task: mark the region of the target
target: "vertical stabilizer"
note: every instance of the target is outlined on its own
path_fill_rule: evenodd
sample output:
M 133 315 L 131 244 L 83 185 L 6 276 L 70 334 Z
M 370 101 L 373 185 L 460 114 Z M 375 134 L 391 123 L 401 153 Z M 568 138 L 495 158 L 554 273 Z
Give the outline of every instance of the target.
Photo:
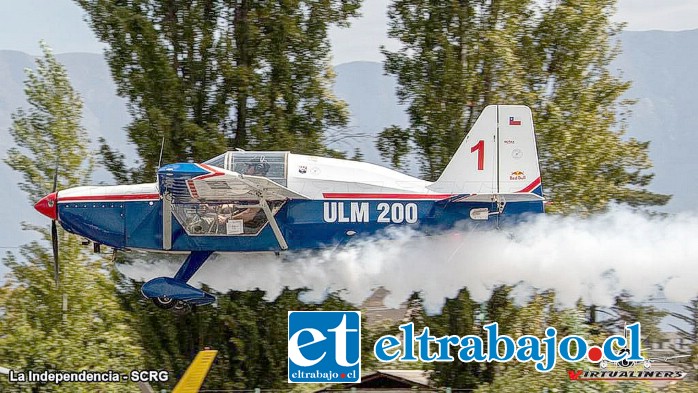
M 507 194 L 524 192 L 542 195 L 540 184 L 540 173 L 531 111 L 528 107 L 517 105 L 490 105 L 485 108 L 438 180 L 428 187 L 434 192 L 456 194 Z

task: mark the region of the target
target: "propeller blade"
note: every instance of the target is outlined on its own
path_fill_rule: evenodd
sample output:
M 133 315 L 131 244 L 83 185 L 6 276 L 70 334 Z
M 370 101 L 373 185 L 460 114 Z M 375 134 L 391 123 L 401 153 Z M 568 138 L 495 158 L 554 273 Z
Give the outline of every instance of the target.
M 52 220 L 51 231 L 51 238 L 53 255 L 54 271 L 55 277 L 55 281 L 57 288 L 59 285 L 59 267 L 58 250 L 58 246 L 57 227 L 56 220 Z M 57 155 L 56 160 L 54 172 L 53 179 L 52 193 L 55 193 L 57 189 L 58 174 L 59 164 L 59 155 Z
M 59 284 L 59 270 L 58 249 L 57 226 L 55 220 L 52 220 L 51 231 L 51 238 L 53 254 L 54 269 L 56 286 L 60 285 Z

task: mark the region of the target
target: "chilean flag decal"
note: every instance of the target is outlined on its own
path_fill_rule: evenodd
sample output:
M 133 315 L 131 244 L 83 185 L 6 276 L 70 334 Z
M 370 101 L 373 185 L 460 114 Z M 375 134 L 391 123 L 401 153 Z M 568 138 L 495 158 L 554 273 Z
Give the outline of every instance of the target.
M 521 125 L 521 120 L 519 120 L 512 116 L 513 117 L 509 117 L 509 125 L 512 125 L 517 126 Z

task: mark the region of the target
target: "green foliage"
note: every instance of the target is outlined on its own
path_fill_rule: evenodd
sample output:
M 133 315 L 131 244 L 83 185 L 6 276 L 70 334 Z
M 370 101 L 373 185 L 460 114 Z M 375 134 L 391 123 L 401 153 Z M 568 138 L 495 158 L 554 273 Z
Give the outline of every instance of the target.
M 671 326 L 675 329 L 680 338 L 689 346 L 689 350 L 676 348 L 677 353 L 683 355 L 690 355 L 687 361 L 680 363 L 681 367 L 688 371 L 692 371 L 696 369 L 698 364 L 698 298 L 693 298 L 688 305 L 684 305 L 684 312 L 671 312 L 670 315 L 678 320 L 682 321 L 682 325 L 687 326 L 686 328 L 672 324 Z M 686 380 L 698 381 L 698 376 L 689 374 Z
M 399 84 L 397 94 L 401 104 L 409 104 L 408 113 L 410 120 L 409 129 L 401 130 L 394 126 L 387 129 L 380 135 L 378 146 L 385 158 L 389 158 L 393 164 L 401 161 L 405 153 L 404 143 L 408 143 L 420 159 L 420 171 L 429 180 L 436 180 L 485 105 L 512 99 L 522 100 L 519 79 L 527 72 L 517 60 L 520 50 L 518 43 L 527 27 L 531 1 L 509 0 L 492 2 L 470 1 L 452 1 L 436 3 L 424 0 L 397 0 L 390 3 L 388 35 L 401 41 L 402 47 L 396 52 L 381 50 L 386 57 L 385 71 L 396 76 Z
M 545 328 L 552 326 L 557 329 L 558 337 L 574 334 L 579 335 L 598 345 L 612 332 L 593 333 L 594 327 L 587 324 L 585 312 L 586 308 L 581 304 L 568 308 L 559 306 L 554 291 L 537 291 L 521 305 L 514 304 L 511 296 L 512 288 L 507 286 L 496 287 L 487 301 L 479 304 L 470 299 L 467 289 L 462 289 L 456 298 L 447 300 L 440 314 L 430 317 L 429 323 L 436 337 L 451 334 L 459 336 L 478 335 L 486 342 L 486 336 L 481 326 L 495 321 L 499 323 L 499 332 L 516 338 L 527 334 L 545 338 Z M 456 389 L 476 389 L 480 392 L 558 391 L 571 392 L 649 392 L 653 390 L 647 383 L 635 382 L 613 384 L 602 382 L 585 382 L 571 381 L 567 373 L 568 368 L 587 369 L 597 367 L 583 362 L 572 366 L 558 359 L 555 369 L 543 374 L 536 370 L 533 363 L 522 363 L 516 362 L 498 363 L 494 362 L 485 364 L 454 362 L 443 363 L 435 362 L 430 365 L 433 369 L 431 376 L 432 382 L 439 387 L 447 386 Z M 643 312 L 624 306 L 631 301 L 626 297 L 622 306 L 627 312 L 626 317 L 643 322 L 643 331 L 651 333 L 658 329 L 659 319 L 645 317 L 656 313 L 656 309 Z M 457 349 L 451 348 L 451 355 L 457 359 Z
M 141 366 L 142 351 L 133 338 L 129 317 L 121 308 L 116 296 L 116 288 L 110 275 L 111 269 L 108 259 L 91 255 L 84 251 L 77 238 L 59 229 L 60 286 L 55 285 L 52 254 L 45 246 L 50 240 L 49 230 L 26 225 L 40 233 L 43 241 L 21 246 L 21 257 L 8 253 L 2 261 L 11 271 L 0 291 L 0 364 L 15 370 L 53 370 L 76 371 L 84 370 L 128 372 Z M 37 72 L 27 71 L 26 91 L 31 107 L 28 111 L 20 110 L 14 114 L 11 133 L 20 148 L 11 149 L 7 164 L 23 174 L 26 182 L 21 185 L 33 202 L 51 191 L 57 158 L 60 187 L 74 187 L 88 182 L 91 163 L 84 131 L 80 125 L 82 103 L 70 84 L 65 72 L 46 45 L 42 44 L 44 56 L 37 60 Z M 77 392 L 106 391 L 132 391 L 134 387 L 123 383 L 96 385 L 68 383 L 57 386 L 36 384 L 10 385 L 1 380 L 0 391 L 18 391 L 30 388 L 35 391 Z
M 669 393 L 690 393 L 698 391 L 698 383 L 689 381 L 682 381 L 672 385 L 661 391 Z
M 152 178 L 159 160 L 161 144 L 164 138 L 163 162 L 203 161 L 229 148 L 260 149 L 289 149 L 302 153 L 337 154 L 324 147 L 324 132 L 331 128 L 343 128 L 347 123 L 346 105 L 333 96 L 330 85 L 334 77 L 329 64 L 329 43 L 326 32 L 333 25 L 346 26 L 348 18 L 356 16 L 361 0 L 258 2 L 246 0 L 234 2 L 219 0 L 173 0 L 167 1 L 143 0 L 120 1 L 75 0 L 87 12 L 90 23 L 98 38 L 109 45 L 106 55 L 120 95 L 128 99 L 133 120 L 127 130 L 142 162 L 139 168 L 126 174 L 121 166 L 124 158 L 102 143 L 103 161 L 119 180 L 127 178 L 135 181 Z
M 648 155 L 648 143 L 625 137 L 630 101 L 619 99 L 631 85 L 610 74 L 608 68 L 619 50 L 613 46 L 621 26 L 609 21 L 615 10 L 615 0 L 578 1 L 569 0 L 547 10 L 538 27 L 539 47 L 534 49 L 535 57 L 546 56 L 542 65 L 547 83 L 537 88 L 542 93 L 547 86 L 553 86 L 543 103 L 537 107 L 539 138 L 542 152 L 541 159 L 545 178 L 552 184 L 550 196 L 555 202 L 553 209 L 586 213 L 602 210 L 612 202 L 622 202 L 634 207 L 646 205 L 664 205 L 670 197 L 652 193 L 645 189 L 653 176 L 642 172 L 652 167 Z
M 134 369 L 142 369 L 142 350 L 134 336 L 129 315 L 125 313 L 117 299 L 114 283 L 108 273 L 111 269 L 110 262 L 107 258 L 93 257 L 86 253 L 77 238 L 60 230 L 61 285 L 57 289 L 53 278 L 52 256 L 42 244 L 34 242 L 21 248 L 21 262 L 15 255 L 7 255 L 2 261 L 11 271 L 0 291 L 0 302 L 3 306 L 3 314 L 0 320 L 0 365 L 16 370 L 31 370 L 37 372 L 49 370 L 78 371 L 82 370 L 103 371 L 111 370 L 127 373 Z M 92 392 L 96 390 L 112 392 L 132 392 L 135 386 L 120 382 L 108 384 L 65 383 L 59 386 L 43 386 L 37 383 L 21 385 L 23 390 L 30 386 L 40 391 L 71 392 Z M 0 380 L 0 391 L 12 391 L 20 386 L 6 384 Z M 44 232 L 45 241 L 49 240 L 48 233 Z
M 87 184 L 92 170 L 92 160 L 87 148 L 89 141 L 85 131 L 80 124 L 82 117 L 82 102 L 77 92 L 73 89 L 63 66 L 59 63 L 46 43 L 41 42 L 43 58 L 36 58 L 37 70 L 26 69 L 27 77 L 24 90 L 30 106 L 28 110 L 18 109 L 12 116 L 12 124 L 9 131 L 17 146 L 9 149 L 5 163 L 23 175 L 24 182 L 20 183 L 20 188 L 27 193 L 32 204 L 52 191 L 54 174 L 58 166 L 58 187 L 62 188 Z
M 631 393 L 648 393 L 656 391 L 648 383 L 638 382 L 629 382 L 613 383 L 589 381 L 580 382 L 570 380 L 565 367 L 559 364 L 555 369 L 543 375 L 535 370 L 533 365 L 529 363 L 516 363 L 503 365 L 497 377 L 493 382 L 481 385 L 475 392 L 482 393 L 517 393 L 522 391 L 531 392 L 537 392 L 598 393 L 624 392 Z
M 124 280 L 122 299 L 134 317 L 145 354 L 145 368 L 172 370 L 174 375 L 180 376 L 200 349 L 208 347 L 219 351 L 217 358 L 201 389 L 218 390 L 235 390 L 259 388 L 268 389 L 287 389 L 287 316 L 289 310 L 350 310 L 355 308 L 335 294 L 331 294 L 320 304 L 309 304 L 302 302 L 299 298 L 303 291 L 284 289 L 275 300 L 267 300 L 262 290 L 246 291 L 231 291 L 225 294 L 217 294 L 216 306 L 196 308 L 191 314 L 180 316 L 156 308 L 148 301 L 142 298 L 132 283 Z M 172 380 L 159 388 L 172 388 L 177 380 Z
M 641 304 L 633 300 L 631 296 L 627 293 L 623 293 L 615 298 L 615 304 L 609 309 L 610 313 L 610 318 L 605 319 L 602 323 L 609 333 L 614 333 L 622 332 L 626 325 L 637 322 L 641 322 L 643 340 L 651 342 L 659 342 L 662 338 L 662 334 L 659 327 L 660 322 L 669 312 L 659 310 L 653 306 Z
M 440 315 L 433 317 L 430 323 L 434 336 L 455 335 L 462 337 L 468 335 L 478 335 L 480 330 L 476 319 L 479 305 L 471 299 L 468 290 L 463 288 L 454 299 L 447 299 Z M 457 361 L 444 363 L 440 362 L 435 364 L 431 380 L 439 386 L 447 386 L 459 389 L 475 389 L 479 384 L 482 371 L 482 365 L 478 363 L 465 363 L 458 360 L 458 348 L 450 348 L 450 354 Z
M 613 202 L 626 203 L 633 207 L 665 204 L 670 197 L 645 190 L 653 176 L 645 172 L 652 167 L 647 153 L 648 143 L 624 137 L 630 101 L 620 99 L 630 86 L 607 70 L 617 53 L 614 41 L 621 26 L 611 21 L 616 0 L 550 0 L 543 2 L 527 0 L 429 2 L 431 1 L 394 0 L 389 9 L 389 35 L 401 41 L 402 47 L 395 53 L 384 49 L 386 72 L 397 77 L 399 85 L 397 93 L 401 103 L 409 105 L 410 126 L 405 129 L 393 126 L 385 129 L 380 135 L 377 145 L 382 155 L 396 167 L 401 167 L 407 153 L 416 152 L 423 176 L 430 180 L 437 179 L 486 104 L 527 104 L 534 112 L 546 196 L 555 202 L 549 211 L 587 214 L 603 210 Z
M 545 392 L 563 391 L 568 392 L 650 392 L 654 391 L 648 384 L 640 382 L 627 382 L 615 384 L 603 382 L 587 382 L 571 381 L 567 373 L 567 369 L 584 369 L 595 367 L 585 362 L 575 364 L 573 367 L 559 359 L 555 369 L 543 374 L 534 369 L 534 363 L 523 363 L 513 362 L 501 364 L 487 364 L 486 370 L 490 373 L 485 373 L 477 392 L 520 392 L 525 385 L 525 391 Z M 609 334 L 593 335 L 589 326 L 585 322 L 585 308 L 580 305 L 570 308 L 562 308 L 558 305 L 553 291 L 543 291 L 534 293 L 526 303 L 520 306 L 515 306 L 507 302 L 511 288 L 501 287 L 494 291 L 488 303 L 492 307 L 495 303 L 503 306 L 510 318 L 503 318 L 509 321 L 507 330 L 510 335 L 517 337 L 527 334 L 545 338 L 545 329 L 551 325 L 557 329 L 558 337 L 574 334 L 579 335 L 599 344 Z M 644 320 L 649 329 L 657 329 L 658 320 Z

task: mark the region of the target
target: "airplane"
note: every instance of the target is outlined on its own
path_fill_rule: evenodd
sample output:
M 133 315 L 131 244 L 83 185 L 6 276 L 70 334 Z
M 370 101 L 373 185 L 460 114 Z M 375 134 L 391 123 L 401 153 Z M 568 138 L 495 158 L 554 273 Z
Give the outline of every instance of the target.
M 599 364 L 600 369 L 607 369 L 611 365 L 621 368 L 627 368 L 642 365 L 646 369 L 650 369 L 653 363 L 667 363 L 672 360 L 677 359 L 689 357 L 692 355 L 675 355 L 673 356 L 646 358 L 641 361 L 630 361 L 626 359 L 621 360 L 616 362 L 610 362 L 606 360 L 602 360 Z M 627 348 L 623 348 L 618 351 L 619 354 L 628 353 L 631 351 Z
M 434 182 L 425 181 L 377 165 L 361 162 L 296 154 L 284 151 L 229 151 L 202 163 L 176 163 L 159 167 L 156 183 L 128 185 L 76 187 L 51 193 L 37 203 L 34 208 L 52 220 L 54 238 L 56 220 L 67 231 L 91 240 L 98 251 L 100 243 L 118 250 L 138 250 L 189 254 L 174 277 L 159 277 L 146 282 L 140 291 L 159 307 L 185 313 L 194 305 L 212 304 L 216 297 L 186 283 L 213 253 L 272 252 L 317 249 L 347 244 L 353 239 L 372 235 L 388 227 L 402 225 L 422 230 L 451 228 L 459 222 L 497 222 L 501 219 L 545 211 L 532 115 L 529 107 L 518 105 L 490 105 L 484 109 L 439 178 Z M 58 281 L 57 243 L 54 239 L 54 262 Z

